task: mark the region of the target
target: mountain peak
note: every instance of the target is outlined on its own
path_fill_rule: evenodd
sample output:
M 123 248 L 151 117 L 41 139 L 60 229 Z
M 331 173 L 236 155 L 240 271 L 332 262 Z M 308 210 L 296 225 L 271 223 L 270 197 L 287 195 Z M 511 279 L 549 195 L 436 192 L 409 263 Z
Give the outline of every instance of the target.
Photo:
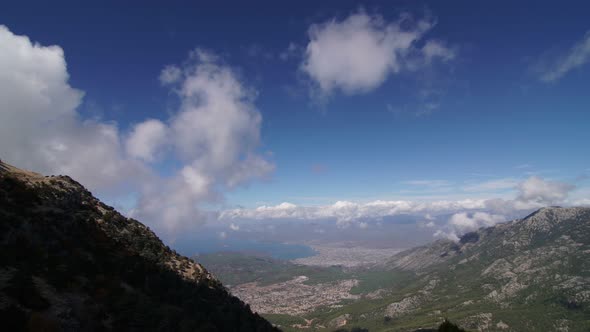
M 590 208 L 586 207 L 568 207 L 550 206 L 548 207 L 544 207 L 530 214 L 521 220 L 521 223 L 530 230 L 548 231 L 556 225 L 564 221 L 579 217 L 579 216 L 590 213 Z

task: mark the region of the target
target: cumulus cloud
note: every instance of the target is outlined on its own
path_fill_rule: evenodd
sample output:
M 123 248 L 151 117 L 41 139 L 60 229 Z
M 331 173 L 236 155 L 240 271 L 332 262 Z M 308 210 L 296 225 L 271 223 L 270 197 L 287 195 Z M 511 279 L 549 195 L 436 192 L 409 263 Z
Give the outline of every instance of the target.
M 136 158 L 142 159 L 149 162 L 155 160 L 155 152 L 161 149 L 161 147 L 165 144 L 167 133 L 167 128 L 165 124 L 158 120 L 154 119 L 150 119 L 138 124 L 134 126 L 130 135 L 126 141 L 126 147 L 128 154 Z
M 501 222 L 507 221 L 506 216 L 482 212 L 476 212 L 472 213 L 464 212 L 452 214 L 445 228 L 437 230 L 434 235 L 436 237 L 446 238 L 453 241 L 459 241 L 461 236 L 469 232 L 475 231 L 483 227 L 489 227 Z
M 433 236 L 447 238 L 454 241 L 458 241 L 463 234 L 476 230 L 483 227 L 488 227 L 507 220 L 506 216 L 498 213 L 512 214 L 516 211 L 524 211 L 536 209 L 545 206 L 554 204 L 583 205 L 580 200 L 568 201 L 568 195 L 576 186 L 567 183 L 556 181 L 546 180 L 536 176 L 532 176 L 525 180 L 518 183 L 512 179 L 504 179 L 485 182 L 471 187 L 474 191 L 512 188 L 516 188 L 517 194 L 513 200 L 497 199 L 489 199 L 484 202 L 486 212 L 484 211 L 468 212 L 459 212 L 452 215 L 445 227 L 436 231 Z
M 476 212 L 470 215 L 464 212 L 453 215 L 450 219 L 450 224 L 454 226 L 463 232 L 473 231 L 481 227 L 488 227 L 505 220 L 505 217 L 501 215 L 496 215 L 483 212 Z
M 584 65 L 590 61 L 590 31 L 588 31 L 581 40 L 571 47 L 571 49 L 548 65 L 542 65 L 542 70 L 539 70 L 541 80 L 545 82 L 552 82 L 558 80 L 564 76 L 569 72 Z
M 4 26 L 0 26 L 0 132 L 0 157 L 18 166 L 49 174 L 68 174 L 92 190 L 107 191 L 123 183 L 129 183 L 139 200 L 131 212 L 132 216 L 139 218 L 152 226 L 172 232 L 207 218 L 199 209 L 199 204 L 220 200 L 224 191 L 245 183 L 254 178 L 266 176 L 275 167 L 257 151 L 260 141 L 261 115 L 253 104 L 257 93 L 250 89 L 215 54 L 198 49 L 190 53 L 189 59 L 181 66 L 166 66 L 159 78 L 179 98 L 180 106 L 167 120 L 147 119 L 134 125 L 129 133 L 120 133 L 116 123 L 93 119 L 85 120 L 76 112 L 83 98 L 83 92 L 71 87 L 63 50 L 57 46 L 44 46 L 31 42 L 28 37 L 15 35 Z M 154 165 L 163 154 L 179 166 L 168 175 L 160 176 Z
M 168 82 L 172 90 L 176 92 L 180 102 L 180 109 L 168 121 L 168 126 L 160 122 L 157 127 L 165 126 L 157 133 L 169 133 L 169 140 L 160 139 L 164 135 L 155 135 L 162 144 L 162 150 L 168 146 L 184 164 L 178 173 L 140 199 L 139 203 L 133 214 L 139 217 L 161 220 L 166 226 L 175 228 L 179 225 L 194 222 L 195 216 L 199 215 L 197 204 L 204 201 L 215 201 L 221 197 L 220 190 L 233 188 L 255 178 L 263 177 L 273 170 L 274 166 L 256 151 L 260 140 L 260 129 L 262 118 L 253 103 L 256 93 L 246 87 L 229 67 L 223 65 L 215 54 L 199 49 L 193 51 L 176 79 Z M 145 154 L 151 156 L 157 150 Z M 145 126 L 151 120 L 138 126 Z
M 406 69 L 413 70 L 429 63 L 435 59 L 450 60 L 456 55 L 440 41 L 425 41 L 424 47 L 420 49 L 415 44 L 423 38 L 424 34 L 433 27 L 434 22 L 425 19 L 414 21 L 407 15 L 402 15 L 397 21 L 389 22 L 379 15 L 369 15 L 362 10 L 340 21 L 333 19 L 323 23 L 313 25 L 308 29 L 309 41 L 306 47 L 303 61 L 300 68 L 319 88 L 321 94 L 325 96 L 338 89 L 348 94 L 364 93 L 371 90 L 383 83 L 390 74 L 394 74 Z
M 519 192 L 517 199 L 524 202 L 538 203 L 544 205 L 558 204 L 564 201 L 568 195 L 576 186 L 570 184 L 556 181 L 548 181 L 536 176 L 532 176 L 518 185 L 517 187 Z
M 58 46 L 42 46 L 32 42 L 28 37 L 15 35 L 4 26 L 0 26 L 0 107 L 0 154 L 2 158 L 21 167 L 52 174 L 67 174 L 82 181 L 92 189 L 106 190 L 120 184 L 150 173 L 142 164 L 127 156 L 116 124 L 92 119 L 83 120 L 77 112 L 77 108 L 82 102 L 83 92 L 73 88 L 68 83 L 69 77 L 63 50 Z

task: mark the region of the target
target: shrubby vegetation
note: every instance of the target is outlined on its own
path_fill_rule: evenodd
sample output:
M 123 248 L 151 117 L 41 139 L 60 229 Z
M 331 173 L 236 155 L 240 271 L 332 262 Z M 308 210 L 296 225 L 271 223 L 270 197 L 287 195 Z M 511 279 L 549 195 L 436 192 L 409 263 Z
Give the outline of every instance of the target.
M 76 182 L 66 177 L 55 177 L 28 183 L 25 178 L 3 171 L 0 175 L 0 320 L 5 331 L 41 330 L 46 331 L 72 330 L 81 331 L 270 331 L 275 329 L 261 317 L 251 312 L 248 306 L 233 296 L 205 270 L 189 270 L 195 263 L 178 255 L 159 240 L 152 231 L 135 220 L 125 218 L 111 208 L 101 203 Z M 171 262 L 179 263 L 171 267 Z

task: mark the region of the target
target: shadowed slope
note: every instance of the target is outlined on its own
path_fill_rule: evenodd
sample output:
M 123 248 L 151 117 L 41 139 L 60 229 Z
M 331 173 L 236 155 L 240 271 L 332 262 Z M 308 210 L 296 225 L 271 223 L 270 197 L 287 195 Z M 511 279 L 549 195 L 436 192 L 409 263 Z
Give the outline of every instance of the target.
M 233 296 L 202 266 L 166 247 L 149 228 L 135 220 L 126 218 L 94 197 L 81 185 L 67 176 L 46 176 L 22 170 L 0 162 L 0 320 L 7 331 L 37 330 L 54 331 L 270 331 L 277 330 Z

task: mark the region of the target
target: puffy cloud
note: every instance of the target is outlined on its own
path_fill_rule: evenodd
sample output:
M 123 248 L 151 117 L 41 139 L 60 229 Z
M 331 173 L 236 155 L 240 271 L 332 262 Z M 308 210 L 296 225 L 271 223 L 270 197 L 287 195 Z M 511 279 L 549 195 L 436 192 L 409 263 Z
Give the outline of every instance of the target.
M 476 212 L 470 215 L 466 212 L 462 212 L 453 215 L 450 219 L 449 224 L 457 229 L 462 233 L 476 230 L 481 227 L 488 227 L 493 225 L 499 222 L 505 221 L 505 217 L 501 215 L 496 215 L 483 212 Z
M 16 36 L 5 27 L 0 25 L 0 136 L 0 157 L 20 167 L 50 174 L 68 174 L 92 190 L 107 193 L 122 184 L 130 184 L 124 189 L 133 191 L 137 199 L 137 205 L 131 209 L 131 214 L 152 226 L 171 233 L 188 226 L 201 222 L 209 216 L 198 209 L 200 204 L 220 200 L 224 191 L 245 183 L 254 178 L 266 176 L 275 167 L 257 152 L 260 139 L 261 116 L 254 106 L 256 92 L 250 89 L 215 54 L 196 49 L 182 66 L 166 66 L 160 76 L 161 82 L 170 87 L 180 100 L 180 107 L 166 120 L 147 119 L 138 123 L 127 133 L 121 133 L 115 123 L 95 119 L 83 120 L 77 111 L 83 96 L 82 92 L 71 87 L 63 51 L 59 46 L 43 46 L 33 43 L 25 36 Z M 165 176 L 159 176 L 154 164 L 163 154 L 178 166 Z
M 576 187 L 570 184 L 562 182 L 545 180 L 539 177 L 533 176 L 519 183 L 512 179 L 504 179 L 485 182 L 477 185 L 470 189 L 477 191 L 482 190 L 491 190 L 513 188 L 517 189 L 517 194 L 516 198 L 511 200 L 501 199 L 490 199 L 483 201 L 483 209 L 478 208 L 479 211 L 464 211 L 453 214 L 444 228 L 436 231 L 435 237 L 444 237 L 455 241 L 459 240 L 460 236 L 468 232 L 477 230 L 482 227 L 488 227 L 507 220 L 504 214 L 513 214 L 519 211 L 528 211 L 552 204 L 583 205 L 584 202 L 579 200 L 568 201 L 568 194 Z
M 237 225 L 233 223 L 232 222 L 229 226 L 230 229 L 234 231 L 238 231 L 240 229 L 239 225 Z
M 257 93 L 243 85 L 230 68 L 219 64 L 215 55 L 198 49 L 190 55 L 192 62 L 184 68 L 183 76 L 176 87 L 181 101 L 180 111 L 171 119 L 172 141 L 181 158 L 192 161 L 193 166 L 203 172 L 224 175 L 229 185 L 235 185 L 245 180 L 253 174 L 260 175 L 272 169 L 272 165 L 254 152 L 259 143 L 260 135 L 261 116 L 252 103 Z
M 557 204 L 564 201 L 570 192 L 576 187 L 570 184 L 556 181 L 548 181 L 536 176 L 532 176 L 517 186 L 519 193 L 517 199 L 523 202 L 538 203 L 544 205 Z
M 572 70 L 573 70 L 584 65 L 590 61 L 590 31 L 585 34 L 585 36 L 578 42 L 566 53 L 562 55 L 551 64 L 542 66 L 542 70 L 539 70 L 541 80 L 545 82 L 552 82 L 558 80 Z
M 454 51 L 445 47 L 443 43 L 434 41 L 427 41 L 423 49 L 418 49 L 415 45 L 434 24 L 431 20 L 424 20 L 412 21 L 408 15 L 404 15 L 398 20 L 394 22 L 386 22 L 383 17 L 359 11 L 340 21 L 333 19 L 320 24 L 314 24 L 308 29 L 309 41 L 305 49 L 304 59 L 301 65 L 301 70 L 315 82 L 323 95 L 328 95 L 335 90 L 339 89 L 348 94 L 363 93 L 375 88 L 385 81 L 388 75 L 407 69 L 413 70 L 431 62 L 434 58 L 440 58 L 447 61 L 454 57 Z
M 195 217 L 198 213 L 197 204 L 204 201 L 214 201 L 220 198 L 220 190 L 233 188 L 254 178 L 264 177 L 274 169 L 274 165 L 256 152 L 260 139 L 261 116 L 253 104 L 256 93 L 245 86 L 228 66 L 222 65 L 217 55 L 198 49 L 191 53 L 189 60 L 182 69 L 177 67 L 181 71 L 176 79 L 167 81 L 180 98 L 180 109 L 169 120 L 168 127 L 161 122 L 156 125 L 156 141 L 167 143 L 161 145 L 160 149 L 171 148 L 184 165 L 178 173 L 157 189 L 147 191 L 134 211 L 134 215 L 149 219 L 161 220 L 168 228 L 176 229 L 180 225 L 194 223 Z M 158 144 L 150 144 L 154 149 L 145 154 L 151 156 L 157 152 Z M 169 139 L 163 140 L 164 132 L 169 132 Z M 170 66 L 164 69 L 163 73 L 169 71 Z
M 126 147 L 128 154 L 136 158 L 139 158 L 149 162 L 155 160 L 155 152 L 159 150 L 165 143 L 167 134 L 167 126 L 160 121 L 155 119 L 150 119 L 134 126 L 131 133 L 126 142 Z
M 149 224 L 151 226 L 156 228 L 160 235 L 167 237 L 174 236 L 175 233 L 193 225 L 197 225 L 204 222 L 208 219 L 206 215 L 199 210 L 199 204 L 210 199 L 209 189 L 208 185 L 191 178 L 191 171 L 186 171 L 187 168 L 183 168 L 183 170 L 169 178 L 157 178 L 144 185 L 136 205 L 130 212 L 131 216 Z
M 93 190 L 105 190 L 149 173 L 142 164 L 126 156 L 116 124 L 97 120 L 82 120 L 76 110 L 82 101 L 83 93 L 71 87 L 68 82 L 69 77 L 63 50 L 58 46 L 43 46 L 31 42 L 28 37 L 15 35 L 4 26 L 0 26 L 0 107 L 0 154 L 2 158 L 21 167 L 52 174 L 67 174 L 81 181 Z
M 478 230 L 479 228 L 492 226 L 496 224 L 507 220 L 506 216 L 493 214 L 482 212 L 477 212 L 473 213 L 461 212 L 452 215 L 447 224 L 446 230 L 440 229 L 435 232 L 434 236 L 447 238 L 454 241 L 458 241 L 462 235 L 469 232 Z

